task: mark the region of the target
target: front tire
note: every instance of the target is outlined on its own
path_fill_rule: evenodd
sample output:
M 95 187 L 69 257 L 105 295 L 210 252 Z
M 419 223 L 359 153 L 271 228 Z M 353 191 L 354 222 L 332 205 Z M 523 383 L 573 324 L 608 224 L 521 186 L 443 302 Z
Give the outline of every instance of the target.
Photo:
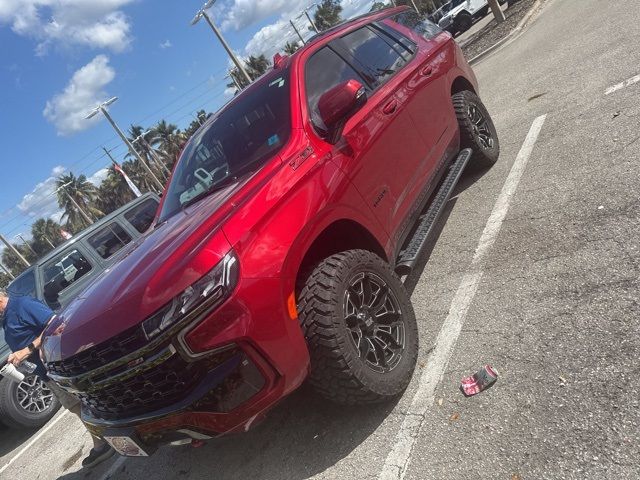
M 489 168 L 496 163 L 499 157 L 500 149 L 499 141 L 496 129 L 489 113 L 479 97 L 471 91 L 463 91 L 453 95 L 452 100 L 459 126 L 461 139 L 461 148 L 471 148 L 473 152 L 472 162 L 474 166 L 481 168 Z
M 33 428 L 38 428 L 46 424 L 60 408 L 60 404 L 58 400 L 37 375 L 29 375 L 20 383 L 14 382 L 6 378 L 0 379 L 0 422 L 9 427 L 18 429 Z
M 388 264 L 375 254 L 362 250 L 350 250 L 333 255 L 320 262 L 308 277 L 300 294 L 298 309 L 303 330 L 308 343 L 311 361 L 310 383 L 324 397 L 337 403 L 351 405 L 383 402 L 395 398 L 407 388 L 414 370 L 418 353 L 418 331 L 415 316 L 408 293 L 400 280 Z

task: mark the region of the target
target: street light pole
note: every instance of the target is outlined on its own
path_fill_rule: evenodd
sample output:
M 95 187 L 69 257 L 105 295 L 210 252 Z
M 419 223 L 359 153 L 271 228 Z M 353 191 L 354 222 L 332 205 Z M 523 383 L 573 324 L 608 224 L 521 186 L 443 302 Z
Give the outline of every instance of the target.
M 15 236 L 19 238 L 20 238 L 25 246 L 37 257 L 38 255 L 28 242 L 25 240 L 21 234 L 19 234 Z
M 114 103 L 117 99 L 117 97 L 113 97 L 94 108 L 85 118 L 88 119 L 94 117 L 98 112 L 102 113 L 128 148 L 131 153 L 143 166 L 161 192 L 164 190 L 164 186 L 156 176 L 141 156 L 111 117 L 105 107 Z
M 144 145 L 156 164 L 158 164 L 164 172 L 165 176 L 170 175 L 171 172 L 156 154 L 154 150 L 146 139 L 145 136 L 150 133 L 149 129 L 148 131 L 144 132 L 135 139 L 133 143 L 141 142 Z
M 16 278 L 14 274 L 6 267 L 0 261 L 0 266 L 8 276 L 10 276 L 13 281 Z
M 505 15 L 500 6 L 498 2 L 498 0 L 488 0 L 488 1 L 497 23 L 501 23 L 505 21 L 506 19 Z
M 21 255 L 17 249 L 10 243 L 8 242 L 4 236 L 0 234 L 0 241 L 2 241 L 6 246 L 8 248 L 28 267 L 32 266 L 31 265 L 26 259 L 25 257 Z
M 303 45 L 306 43 L 303 37 L 295 25 L 293 21 L 294 20 L 290 20 L 290 23 L 296 33 L 300 39 Z
M 206 12 L 215 2 L 217 0 L 208 0 L 196 14 L 190 24 L 195 25 L 203 17 L 223 46 L 229 56 L 235 65 L 244 77 L 246 81 L 250 84 L 252 80 L 247 71 L 231 49 L 219 30 Z

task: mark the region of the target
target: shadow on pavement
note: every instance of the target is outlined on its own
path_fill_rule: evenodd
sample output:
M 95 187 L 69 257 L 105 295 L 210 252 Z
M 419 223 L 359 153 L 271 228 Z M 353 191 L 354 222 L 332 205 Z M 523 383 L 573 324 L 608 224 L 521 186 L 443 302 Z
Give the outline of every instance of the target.
M 413 293 L 426 265 L 430 258 L 432 253 L 445 225 L 457 202 L 457 197 L 464 191 L 471 186 L 486 174 L 489 170 L 483 169 L 484 170 L 468 167 L 460 179 L 453 192 L 450 199 L 446 204 L 434 228 L 433 234 L 427 243 L 424 250 L 421 254 L 411 274 L 406 278 L 404 283 L 410 295 Z
M 18 449 L 30 439 L 34 435 L 38 433 L 38 429 L 12 429 L 0 424 L 0 458 L 1 458 L 13 451 Z
M 279 479 L 302 480 L 324 471 L 346 457 L 375 431 L 395 407 L 396 402 L 373 406 L 347 407 L 335 405 L 320 397 L 309 387 L 304 386 L 272 411 L 264 422 L 248 433 L 230 436 L 210 441 L 201 448 L 195 449 L 189 446 L 160 448 L 150 459 L 128 459 L 124 464 L 111 478 L 170 478 Z M 113 461 L 90 473 L 82 470 L 58 477 L 64 480 L 97 479 L 106 472 Z

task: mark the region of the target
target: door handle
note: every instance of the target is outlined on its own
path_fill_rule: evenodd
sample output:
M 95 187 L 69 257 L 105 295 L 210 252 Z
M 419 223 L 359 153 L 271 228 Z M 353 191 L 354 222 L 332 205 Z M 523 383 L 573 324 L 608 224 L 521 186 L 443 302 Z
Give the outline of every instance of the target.
M 397 110 L 398 104 L 396 100 L 392 100 L 385 105 L 382 110 L 385 115 L 389 115 L 394 113 Z
M 433 67 L 429 66 L 425 67 L 420 71 L 421 76 L 429 77 L 433 74 L 434 70 Z

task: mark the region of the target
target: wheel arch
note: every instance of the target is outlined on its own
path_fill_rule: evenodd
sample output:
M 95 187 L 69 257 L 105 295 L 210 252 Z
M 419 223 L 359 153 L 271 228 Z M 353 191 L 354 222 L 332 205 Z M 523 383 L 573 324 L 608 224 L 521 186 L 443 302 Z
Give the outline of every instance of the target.
M 357 249 L 370 251 L 388 262 L 388 257 L 383 246 L 373 234 L 362 224 L 352 219 L 342 218 L 335 221 L 325 227 L 315 238 L 307 249 L 296 271 L 296 281 L 295 288 L 297 293 L 301 290 L 306 274 L 321 260 L 341 251 Z
M 460 75 L 456 77 L 453 81 L 451 85 L 451 89 L 450 93 L 452 97 L 455 94 L 466 90 L 471 91 L 477 95 L 477 91 L 471 82 L 465 77 Z

